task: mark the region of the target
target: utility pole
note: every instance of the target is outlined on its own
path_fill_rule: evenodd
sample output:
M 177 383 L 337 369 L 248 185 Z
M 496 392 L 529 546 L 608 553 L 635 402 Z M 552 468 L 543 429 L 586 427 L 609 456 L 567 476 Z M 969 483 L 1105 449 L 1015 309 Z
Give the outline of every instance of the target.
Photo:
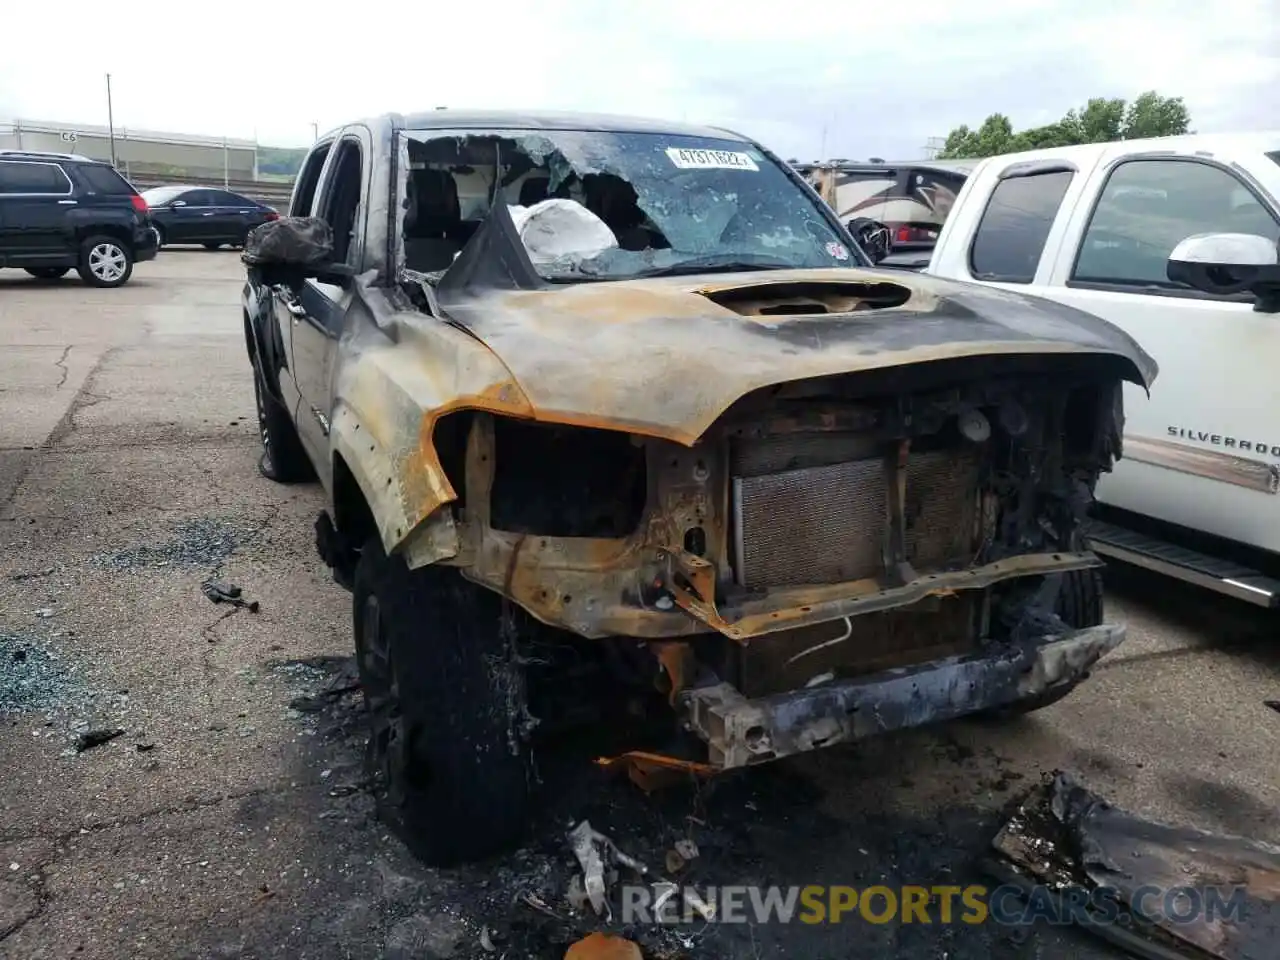
M 227 139 L 224 133 L 223 140 L 223 173 L 224 189 L 229 188 L 229 170 L 228 147 Z
M 312 120 L 311 125 L 313 132 L 313 142 L 318 140 L 318 123 Z
M 934 160 L 945 146 L 945 138 L 941 137 L 929 137 L 924 147 L 921 148 L 925 156 L 925 159 Z
M 106 83 L 109 129 L 111 162 L 114 169 L 116 165 L 117 159 L 116 152 L 114 132 L 113 110 L 111 90 L 111 76 L 108 72 L 106 75 Z

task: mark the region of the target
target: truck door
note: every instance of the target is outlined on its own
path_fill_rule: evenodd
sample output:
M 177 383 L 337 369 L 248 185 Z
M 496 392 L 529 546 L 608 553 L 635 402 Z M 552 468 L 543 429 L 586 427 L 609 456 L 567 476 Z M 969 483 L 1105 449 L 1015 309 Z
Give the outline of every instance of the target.
M 281 398 L 295 422 L 300 405 L 300 393 L 294 373 L 292 350 L 292 329 L 295 318 L 301 319 L 298 309 L 305 310 L 298 301 L 301 291 L 292 291 L 278 287 L 272 289 L 266 309 L 264 336 L 269 336 L 275 344 L 276 358 L 276 373 Z M 289 216 L 306 217 L 313 215 L 320 180 L 332 143 L 327 141 L 315 145 L 303 163 L 296 181 L 289 209 Z
M 1276 487 L 1280 457 L 1280 415 L 1276 404 L 1275 369 L 1280 353 L 1280 318 L 1253 311 L 1251 297 L 1217 298 L 1168 281 L 1166 263 L 1174 245 L 1192 234 L 1231 232 L 1280 239 L 1280 165 L 1268 182 L 1244 173 L 1242 168 L 1200 155 L 1126 155 L 1119 146 L 1094 170 L 1086 196 L 1066 232 L 1046 290 L 1035 291 L 1096 314 L 1126 330 L 1156 359 L 1160 369 L 1149 400 L 1143 390 L 1127 385 L 1124 458 L 1098 487 L 1101 502 L 1271 550 L 1280 549 L 1280 501 Z
M 332 386 L 338 342 L 353 295 L 348 289 L 307 279 L 295 294 L 277 296 L 277 311 L 284 311 L 290 329 L 292 365 L 299 395 L 296 419 L 300 437 L 318 464 L 330 465 L 328 442 L 332 404 Z M 361 217 L 367 174 L 367 141 L 363 145 L 359 131 L 343 133 L 329 152 L 314 214 L 329 222 L 334 238 L 333 261 L 354 266 L 360 263 L 364 232 Z

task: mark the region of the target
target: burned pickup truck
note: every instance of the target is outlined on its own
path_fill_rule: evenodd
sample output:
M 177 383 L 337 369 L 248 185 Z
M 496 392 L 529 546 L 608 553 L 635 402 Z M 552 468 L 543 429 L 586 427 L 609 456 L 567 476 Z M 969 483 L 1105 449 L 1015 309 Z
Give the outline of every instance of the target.
M 1129 336 L 1078 310 L 991 289 L 871 268 L 843 226 L 797 174 L 756 142 L 724 130 L 618 118 L 436 112 L 355 122 L 320 139 L 301 168 L 288 217 L 256 229 L 246 245 L 245 334 L 255 374 L 264 474 L 284 483 L 319 477 L 330 507 L 317 524 L 320 553 L 353 594 L 355 640 L 386 820 L 422 857 L 439 864 L 490 853 L 519 837 L 533 791 L 531 743 L 584 702 L 597 674 L 661 708 L 658 737 L 619 752 L 637 763 L 716 772 L 975 712 L 1024 712 L 1062 697 L 1124 636 L 1121 625 L 1103 624 L 1097 561 L 1079 532 L 1097 478 L 1120 454 L 1122 380 L 1149 385 L 1156 368 Z

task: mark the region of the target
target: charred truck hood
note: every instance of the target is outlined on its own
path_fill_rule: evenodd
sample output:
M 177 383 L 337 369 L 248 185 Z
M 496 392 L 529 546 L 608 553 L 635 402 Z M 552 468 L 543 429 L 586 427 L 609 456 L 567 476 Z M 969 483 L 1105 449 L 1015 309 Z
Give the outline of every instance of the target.
M 1090 355 L 1114 367 L 1117 377 L 1148 389 L 1158 373 L 1155 361 L 1125 332 L 1092 314 L 1043 299 L 921 275 L 860 268 L 787 269 L 551 284 L 539 278 L 500 205 L 441 280 L 436 291 L 441 309 L 495 353 L 508 369 L 538 419 L 569 424 L 603 425 L 690 445 L 738 399 L 764 386 L 922 363 L 987 356 Z

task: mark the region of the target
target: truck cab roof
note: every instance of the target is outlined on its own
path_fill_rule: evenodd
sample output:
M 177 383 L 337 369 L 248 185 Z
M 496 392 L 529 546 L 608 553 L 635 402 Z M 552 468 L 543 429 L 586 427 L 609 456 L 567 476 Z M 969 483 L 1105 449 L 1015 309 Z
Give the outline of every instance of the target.
M 1280 150 L 1280 130 L 1232 133 L 1194 134 L 1120 141 L 1114 141 L 1047 148 L 1000 155 L 987 158 L 973 168 L 971 172 L 994 164 L 1011 165 L 1015 163 L 1045 160 L 1065 160 L 1081 168 L 1093 165 L 1100 157 L 1119 154 L 1128 155 L 1169 153 L 1194 153 L 1211 159 L 1218 153 L 1234 155 L 1242 152 L 1269 152 Z
M 418 130 L 441 129 L 528 129 L 567 130 L 589 132 L 664 133 L 751 142 L 749 138 L 730 130 L 714 126 L 682 123 L 643 117 L 585 112 L 546 111 L 483 110 L 438 108 L 405 114 L 389 113 L 369 118 L 361 122 L 373 129 L 385 128 Z M 343 127 L 338 127 L 326 132 L 320 139 L 326 139 L 336 135 Z

